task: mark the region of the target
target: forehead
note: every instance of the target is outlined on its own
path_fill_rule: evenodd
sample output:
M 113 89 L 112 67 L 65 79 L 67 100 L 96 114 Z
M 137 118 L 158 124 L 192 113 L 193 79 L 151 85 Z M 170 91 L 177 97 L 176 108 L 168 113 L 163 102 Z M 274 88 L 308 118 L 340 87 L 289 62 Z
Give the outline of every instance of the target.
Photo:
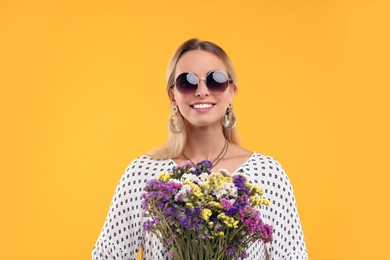
M 220 70 L 226 72 L 226 68 L 222 60 L 217 56 L 207 51 L 201 50 L 194 50 L 186 53 L 181 56 L 177 63 L 175 71 L 175 76 L 176 76 L 183 72 L 192 72 L 199 76 L 205 76 L 209 72 L 213 70 Z

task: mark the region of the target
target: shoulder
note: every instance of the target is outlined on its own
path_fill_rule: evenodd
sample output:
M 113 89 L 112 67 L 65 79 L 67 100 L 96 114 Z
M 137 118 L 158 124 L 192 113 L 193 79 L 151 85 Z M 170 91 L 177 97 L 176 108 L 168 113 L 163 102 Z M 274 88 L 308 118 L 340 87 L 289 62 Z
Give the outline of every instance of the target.
M 156 172 L 166 171 L 171 169 L 174 165 L 173 161 L 169 159 L 161 160 L 157 160 L 147 155 L 141 155 L 129 163 L 129 164 L 126 169 L 125 174 L 127 173 L 133 176 L 140 175 L 146 175 L 150 174 L 155 175 Z
M 294 202 L 295 201 L 293 188 L 290 180 L 279 161 L 273 157 L 266 155 L 260 154 L 255 152 L 252 156 L 250 162 L 248 162 L 249 168 L 248 166 L 249 174 L 253 181 L 261 186 L 264 190 L 270 200 L 275 202 L 276 201 L 281 204 L 287 203 L 286 199 Z
M 164 160 L 160 160 L 154 159 L 148 155 L 145 154 L 138 157 L 132 161 L 130 162 L 129 167 L 135 168 L 137 167 L 142 168 L 146 168 L 154 166 L 160 166 L 168 164 L 171 161 L 168 159 Z
M 161 172 L 165 171 L 169 171 L 173 168 L 174 164 L 171 160 L 158 160 L 154 159 L 147 155 L 143 155 L 138 157 L 129 163 L 126 169 L 123 173 L 120 179 L 118 186 L 118 190 L 128 187 L 141 191 L 144 184 L 149 180 L 154 178 Z
M 255 162 L 260 163 L 260 165 L 266 166 L 270 169 L 272 170 L 274 169 L 278 170 L 282 170 L 282 167 L 279 161 L 273 157 L 268 155 L 261 154 L 256 152 L 253 152 L 251 159 Z
M 273 186 L 280 185 L 286 186 L 290 186 L 290 181 L 281 164 L 278 160 L 271 156 L 258 153 L 254 152 L 249 160 L 248 159 L 247 166 L 248 166 L 247 170 L 249 170 L 255 179 L 261 180 L 261 183 L 267 183 Z

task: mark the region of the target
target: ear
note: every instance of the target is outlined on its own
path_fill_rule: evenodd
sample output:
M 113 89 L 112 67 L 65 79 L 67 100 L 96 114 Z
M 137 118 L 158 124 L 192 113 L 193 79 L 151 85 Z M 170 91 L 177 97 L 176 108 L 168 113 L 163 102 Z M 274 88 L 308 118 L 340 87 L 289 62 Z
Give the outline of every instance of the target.
M 174 94 L 172 88 L 168 90 L 168 93 L 169 99 L 171 103 L 175 103 L 176 102 L 174 96 Z
M 233 84 L 229 86 L 229 93 L 232 97 L 232 100 L 237 93 L 238 91 L 238 89 L 235 84 Z
M 235 96 L 238 92 L 238 89 L 236 85 L 234 84 L 232 84 L 232 89 L 234 93 Z

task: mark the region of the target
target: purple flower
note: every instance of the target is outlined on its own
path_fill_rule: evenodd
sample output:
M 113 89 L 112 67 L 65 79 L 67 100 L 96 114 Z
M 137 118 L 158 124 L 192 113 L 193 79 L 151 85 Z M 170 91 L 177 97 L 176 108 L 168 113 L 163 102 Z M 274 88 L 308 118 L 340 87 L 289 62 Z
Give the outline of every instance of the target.
M 200 167 L 208 168 L 209 169 L 213 167 L 213 165 L 211 161 L 207 160 L 204 160 L 200 162 L 195 166 Z
M 224 198 L 222 198 L 220 204 L 221 202 L 221 204 L 226 211 L 225 214 L 228 216 L 232 216 L 238 213 L 239 209 L 238 207 L 234 207 L 232 203 L 228 200 Z
M 166 203 L 162 209 L 162 213 L 166 220 L 169 221 L 174 221 L 177 210 L 177 207 L 174 205 L 170 203 Z
M 235 207 L 232 208 L 224 213 L 228 216 L 231 216 L 236 215 L 239 211 L 239 209 L 237 208 L 233 208 Z
M 202 229 L 203 222 L 204 223 L 200 216 L 200 213 L 202 209 L 199 207 L 192 208 L 188 208 L 180 207 L 177 212 L 176 217 L 179 221 L 181 225 L 187 229 L 193 229 L 197 231 L 203 230 Z
M 154 179 L 153 180 L 149 180 L 146 184 L 144 188 L 144 191 L 148 191 L 146 192 L 153 191 L 162 191 L 166 190 L 170 192 L 170 193 L 174 193 L 177 192 L 165 183 L 161 181 Z
M 253 214 L 245 216 L 243 220 L 244 225 L 248 228 L 251 233 L 256 231 L 262 223 L 261 223 L 260 219 L 260 215 L 258 211 L 254 212 L 252 212 Z M 249 212 L 249 211 L 250 210 L 246 211 Z
M 229 246 L 225 249 L 225 253 L 228 255 L 230 255 L 234 256 L 235 254 L 234 247 L 233 246 Z
M 213 166 L 212 162 L 208 160 L 204 160 L 198 163 L 197 162 L 195 173 L 197 175 L 199 175 L 204 172 L 209 174 L 211 173 L 210 170 Z
M 232 178 L 234 178 L 233 182 L 237 189 L 239 193 L 242 192 L 246 193 L 244 194 L 249 194 L 249 192 L 246 188 L 245 186 L 246 180 L 246 178 L 244 176 L 240 175 L 236 175 Z
M 182 201 L 184 195 L 181 193 L 177 195 L 177 201 Z
M 179 164 L 178 164 L 176 168 L 182 168 L 183 170 L 187 168 L 187 167 L 192 168 L 190 167 L 194 167 L 194 166 L 191 161 L 187 161 L 183 162 Z
M 146 220 L 143 224 L 143 227 L 146 231 L 150 232 L 149 231 L 154 228 L 155 224 L 155 222 L 150 220 Z
M 273 230 L 272 226 L 271 226 L 267 224 L 263 224 L 262 226 L 261 224 L 261 236 L 264 243 L 271 242 L 273 239 L 273 234 L 272 236 Z
M 175 167 L 173 167 L 172 171 L 173 175 L 172 178 L 175 179 L 179 180 L 183 174 L 188 173 L 192 173 L 194 170 L 194 166 L 191 161 L 187 161 L 180 164 L 179 164 Z
M 167 201 L 175 194 L 176 194 L 177 190 L 171 186 L 161 181 L 157 180 L 154 179 L 147 182 L 145 188 L 144 186 L 144 190 L 147 193 L 143 193 L 142 197 L 147 200 L 154 197 L 154 198 L 158 198 L 164 200 L 162 201 Z
M 249 199 L 247 195 L 248 194 L 243 194 L 242 196 L 238 196 L 236 200 L 235 205 L 235 207 L 237 203 L 238 204 L 242 207 L 244 207 L 248 205 L 249 205 Z

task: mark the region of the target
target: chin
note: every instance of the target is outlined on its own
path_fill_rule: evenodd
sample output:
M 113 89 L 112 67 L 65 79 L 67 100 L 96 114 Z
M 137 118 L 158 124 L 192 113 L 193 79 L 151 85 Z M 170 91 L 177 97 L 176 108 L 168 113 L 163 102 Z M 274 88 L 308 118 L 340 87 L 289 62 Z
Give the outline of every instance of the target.
M 190 125 L 194 127 L 206 127 L 210 126 L 221 125 L 221 122 L 219 121 L 197 121 L 195 122 L 190 122 Z

